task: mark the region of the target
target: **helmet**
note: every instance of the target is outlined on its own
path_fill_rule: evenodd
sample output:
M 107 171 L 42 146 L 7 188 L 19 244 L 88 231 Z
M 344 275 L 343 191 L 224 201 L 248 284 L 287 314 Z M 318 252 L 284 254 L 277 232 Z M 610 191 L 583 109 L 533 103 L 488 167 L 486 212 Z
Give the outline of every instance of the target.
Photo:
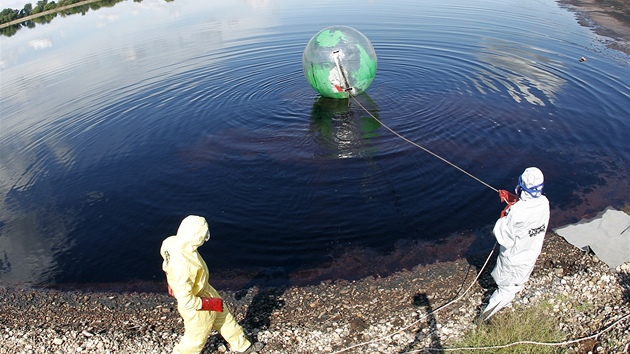
M 544 185 L 544 177 L 542 173 L 539 168 L 533 167 L 528 167 L 519 178 L 519 182 L 515 189 L 515 193 L 519 196 L 523 197 L 520 192 L 524 191 L 533 198 L 537 198 L 541 196 Z

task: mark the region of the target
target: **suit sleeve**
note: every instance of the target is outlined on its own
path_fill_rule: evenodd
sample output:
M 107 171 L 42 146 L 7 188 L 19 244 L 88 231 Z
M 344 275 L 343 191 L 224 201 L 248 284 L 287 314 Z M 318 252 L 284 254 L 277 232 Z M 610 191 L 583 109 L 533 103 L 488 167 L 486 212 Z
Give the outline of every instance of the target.
M 505 217 L 499 218 L 495 224 L 493 231 L 498 243 L 505 248 L 508 249 L 514 246 L 516 240 L 515 231 L 513 227 L 513 223 L 512 219 L 513 217 L 512 213 L 508 213 Z
M 200 297 L 198 297 L 192 292 L 194 283 L 195 274 L 188 274 L 192 271 L 188 269 L 182 270 L 176 271 L 171 273 L 178 273 L 176 274 L 168 274 L 167 276 L 168 282 L 178 303 L 178 304 L 189 310 L 196 310 L 200 309 L 202 305 L 202 301 Z

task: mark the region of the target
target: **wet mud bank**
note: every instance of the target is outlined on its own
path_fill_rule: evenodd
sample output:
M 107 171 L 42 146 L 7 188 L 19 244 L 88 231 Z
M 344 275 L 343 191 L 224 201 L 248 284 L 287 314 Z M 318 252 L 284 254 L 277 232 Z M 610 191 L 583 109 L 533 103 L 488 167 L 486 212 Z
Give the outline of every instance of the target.
M 610 48 L 630 54 L 630 0 L 558 0 L 559 4 L 576 13 L 576 18 L 581 25 L 591 28 L 599 35 L 611 38 L 607 44 Z

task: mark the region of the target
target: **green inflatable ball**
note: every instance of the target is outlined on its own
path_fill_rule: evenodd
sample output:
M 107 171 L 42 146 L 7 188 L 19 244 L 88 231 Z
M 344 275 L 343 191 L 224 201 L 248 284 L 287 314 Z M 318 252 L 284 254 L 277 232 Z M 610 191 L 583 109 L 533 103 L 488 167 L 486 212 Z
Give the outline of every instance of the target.
M 325 97 L 341 99 L 358 95 L 367 90 L 375 77 L 377 66 L 377 56 L 369 39 L 358 31 L 348 26 L 333 26 L 325 29 L 313 36 L 304 50 L 302 60 L 304 75 L 312 87 L 320 94 Z

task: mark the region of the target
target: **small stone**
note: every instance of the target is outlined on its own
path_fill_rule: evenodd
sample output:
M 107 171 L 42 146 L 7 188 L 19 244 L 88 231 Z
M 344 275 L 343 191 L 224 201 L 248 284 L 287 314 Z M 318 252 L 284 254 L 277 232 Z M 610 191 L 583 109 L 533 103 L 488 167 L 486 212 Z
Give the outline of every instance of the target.
M 53 344 L 58 345 L 64 344 L 62 343 L 64 342 L 63 339 L 59 338 L 55 338 L 54 340 L 53 338 Z

